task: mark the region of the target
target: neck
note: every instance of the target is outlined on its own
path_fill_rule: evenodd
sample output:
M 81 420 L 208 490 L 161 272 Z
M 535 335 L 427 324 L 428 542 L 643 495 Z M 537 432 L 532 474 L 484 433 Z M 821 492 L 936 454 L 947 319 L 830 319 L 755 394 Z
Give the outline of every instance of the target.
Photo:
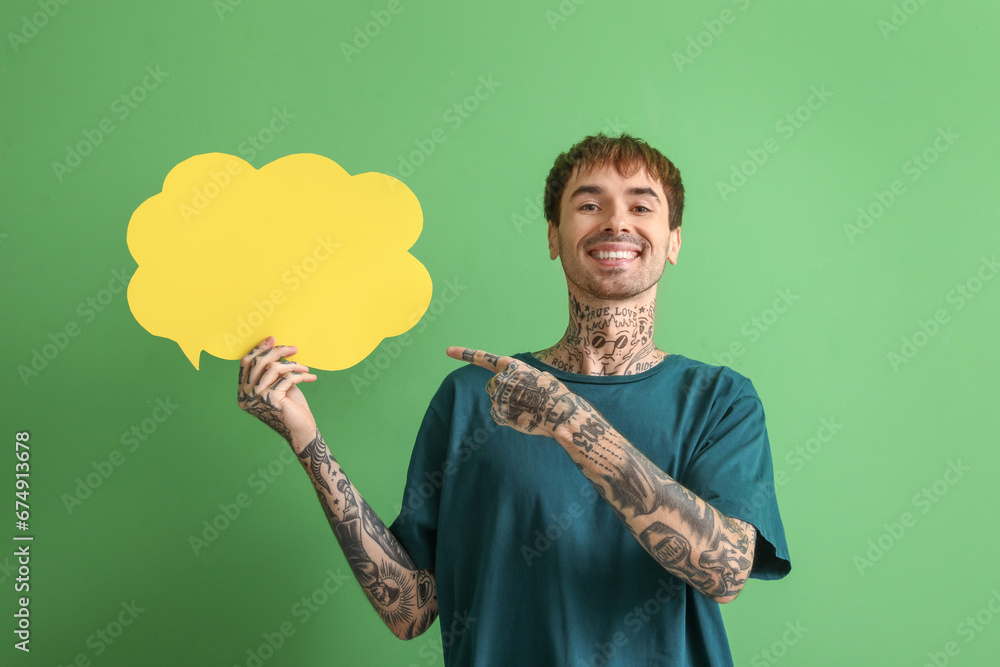
M 569 324 L 563 337 L 555 346 L 533 354 L 536 358 L 559 369 L 574 373 L 594 375 L 630 375 L 648 370 L 665 358 L 666 353 L 655 347 L 653 336 L 655 305 L 655 288 L 629 301 L 606 302 L 589 300 L 569 290 Z

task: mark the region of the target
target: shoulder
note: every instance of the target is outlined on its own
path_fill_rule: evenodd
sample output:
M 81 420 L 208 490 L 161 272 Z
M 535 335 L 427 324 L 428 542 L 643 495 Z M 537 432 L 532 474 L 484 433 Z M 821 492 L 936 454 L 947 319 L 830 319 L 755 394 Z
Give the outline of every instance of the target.
M 486 397 L 485 388 L 486 384 L 494 374 L 490 371 L 475 365 L 466 363 L 448 373 L 442 381 L 430 404 L 440 410 L 450 410 L 458 403 L 480 398 Z
M 465 363 L 449 372 L 442 381 L 441 388 L 465 388 L 474 385 L 478 383 L 484 386 L 487 381 L 495 374 L 491 371 L 470 363 Z
M 751 380 L 744 375 L 727 366 L 714 365 L 677 354 L 672 354 L 666 359 L 672 361 L 666 373 L 661 373 L 667 381 L 675 382 L 685 394 L 706 394 L 711 396 L 715 402 L 731 403 L 743 398 L 753 398 L 759 402 L 760 398 Z

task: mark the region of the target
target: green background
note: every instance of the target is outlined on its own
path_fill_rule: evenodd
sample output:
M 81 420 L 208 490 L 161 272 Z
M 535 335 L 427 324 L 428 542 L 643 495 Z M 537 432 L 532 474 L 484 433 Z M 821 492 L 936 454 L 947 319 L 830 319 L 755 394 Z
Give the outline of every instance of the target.
M 404 644 L 387 633 L 352 580 L 337 584 L 349 571 L 299 464 L 285 465 L 285 443 L 235 406 L 236 363 L 204 356 L 197 372 L 173 341 L 148 335 L 134 320 L 114 275 L 136 269 L 124 240 L 131 211 L 159 190 L 169 169 L 192 155 L 216 151 L 239 155 L 257 167 L 290 153 L 319 152 L 353 173 L 380 171 L 399 175 L 422 202 L 425 229 L 412 251 L 435 278 L 435 301 L 403 349 L 384 346 L 355 369 L 323 373 L 307 393 L 330 447 L 376 511 L 389 521 L 398 510 L 412 440 L 431 393 L 455 363 L 442 352 L 450 343 L 509 353 L 552 345 L 565 327 L 565 288 L 559 266 L 547 259 L 542 216 L 535 206 L 554 156 L 588 133 L 628 131 L 659 147 L 681 167 L 688 194 L 681 259 L 661 284 L 657 341 L 667 351 L 733 367 L 753 380 L 764 402 L 794 571 L 782 582 L 751 582 L 737 602 L 723 608 L 738 665 L 989 665 L 1000 650 L 1000 584 L 994 511 L 998 429 L 996 337 L 1000 288 L 991 262 L 998 252 L 996 38 L 1000 9 L 995 3 L 723 1 L 620 4 L 593 0 L 494 3 L 219 1 L 163 3 L 6 1 L 0 11 L 0 255 L 4 346 L 0 499 L 13 506 L 14 433 L 31 433 L 31 654 L 14 650 L 14 516 L 5 515 L 0 553 L 4 665 L 69 665 L 80 656 L 96 665 L 240 665 L 284 623 L 295 630 L 263 665 L 440 665 L 440 629 Z M 189 541 L 241 494 L 250 504 L 197 554 Z M 110 645 L 97 638 L 132 600 L 142 611 Z M 82 502 L 66 506 L 80 483 L 110 464 L 113 471 Z M 69 173 L 54 167 L 89 135 L 101 138 Z M 121 98 L 141 85 L 149 67 L 164 73 L 123 116 Z M 277 221 L 262 249 L 294 239 L 294 221 Z M 859 206 L 878 213 L 879 198 L 890 204 L 866 228 L 856 227 Z M 792 297 L 784 313 L 770 311 L 780 292 Z M 409 158 L 439 129 L 432 153 Z M 471 103 L 482 77 L 497 86 Z M 277 110 L 287 117 L 277 132 L 265 132 Z M 157 400 L 178 406 L 158 423 Z M 304 619 L 300 599 L 324 600 Z M 121 438 L 134 427 L 147 429 L 140 441 Z M 107 118 L 114 129 L 93 134 Z

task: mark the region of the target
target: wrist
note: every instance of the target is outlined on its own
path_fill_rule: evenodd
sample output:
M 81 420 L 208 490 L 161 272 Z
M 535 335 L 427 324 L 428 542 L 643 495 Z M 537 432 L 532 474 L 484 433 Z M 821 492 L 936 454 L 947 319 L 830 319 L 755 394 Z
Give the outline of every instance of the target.
M 586 418 L 578 412 L 567 420 L 557 426 L 552 432 L 552 436 L 571 456 L 576 448 L 573 442 L 574 434 L 579 432 L 581 427 L 585 422 Z
M 294 431 L 290 431 L 290 435 L 287 439 L 294 452 L 298 454 L 301 452 L 314 441 L 318 440 L 325 445 L 320 434 L 317 427 L 315 425 L 310 429 L 302 429 Z

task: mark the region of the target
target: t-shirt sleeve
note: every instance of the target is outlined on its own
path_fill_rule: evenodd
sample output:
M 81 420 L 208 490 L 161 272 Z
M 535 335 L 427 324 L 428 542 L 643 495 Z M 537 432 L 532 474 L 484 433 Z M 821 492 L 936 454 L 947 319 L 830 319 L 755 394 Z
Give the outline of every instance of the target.
M 731 403 L 709 434 L 691 463 L 682 483 L 726 516 L 748 522 L 755 526 L 758 534 L 753 568 L 750 576 L 761 579 L 779 579 L 790 572 L 790 559 L 776 498 L 772 460 L 763 407 L 755 391 L 751 388 Z
M 448 437 L 447 427 L 432 403 L 428 408 L 419 430 L 409 464 L 400 513 L 389 528 L 419 568 L 431 570 L 435 569 L 438 517 L 442 487 L 445 479 L 445 465 Z

